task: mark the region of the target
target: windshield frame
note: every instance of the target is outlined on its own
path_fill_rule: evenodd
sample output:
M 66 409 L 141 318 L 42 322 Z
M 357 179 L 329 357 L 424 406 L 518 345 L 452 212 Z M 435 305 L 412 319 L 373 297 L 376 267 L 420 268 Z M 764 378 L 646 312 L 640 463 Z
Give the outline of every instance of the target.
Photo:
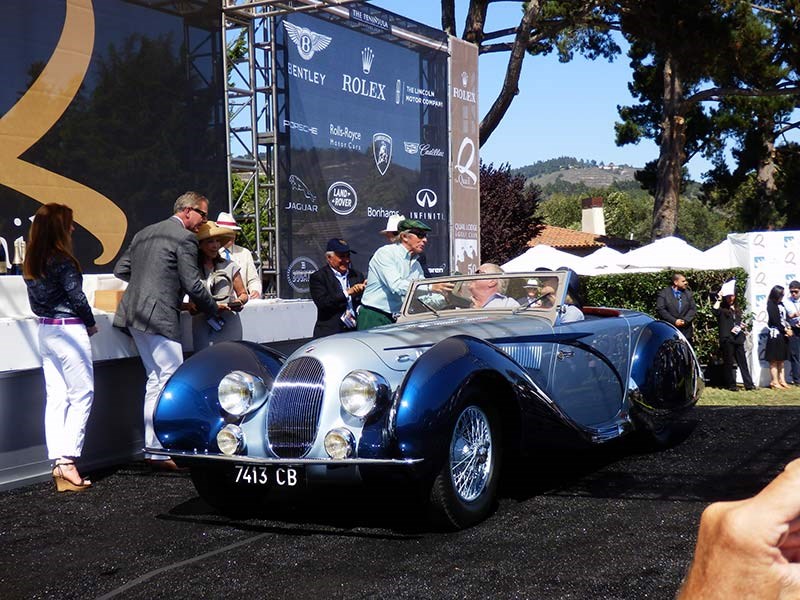
M 499 314 L 533 316 L 547 319 L 551 324 L 555 323 L 567 292 L 566 285 L 569 275 L 568 271 L 535 271 L 531 272 L 459 275 L 413 280 L 403 303 L 398 322 L 411 320 L 452 318 L 456 316 L 473 316 L 477 314 Z M 525 292 L 524 284 L 534 278 L 541 283 L 540 289 L 548 286 L 555 287 L 552 306 L 545 307 L 529 305 L 522 302 L 517 306 L 499 307 L 486 307 L 454 306 L 454 300 L 465 303 L 469 289 L 469 283 L 476 281 L 501 279 L 507 281 L 505 295 L 518 301 L 523 300 Z M 455 298 L 448 296 L 452 300 L 446 300 L 444 295 L 430 289 L 433 285 L 450 284 L 455 286 Z M 432 305 L 428 300 L 424 304 L 417 300 L 418 296 L 428 297 L 438 295 L 444 304 Z

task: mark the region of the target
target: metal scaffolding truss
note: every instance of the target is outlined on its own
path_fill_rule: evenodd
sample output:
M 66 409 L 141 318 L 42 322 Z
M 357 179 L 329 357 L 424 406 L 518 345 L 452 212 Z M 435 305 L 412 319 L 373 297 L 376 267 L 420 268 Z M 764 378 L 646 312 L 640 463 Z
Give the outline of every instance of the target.
M 222 17 L 222 37 L 225 43 L 223 58 L 225 77 L 224 87 L 227 110 L 226 129 L 228 144 L 229 210 L 252 236 L 251 246 L 264 283 L 264 292 L 267 297 L 280 296 L 280 278 L 278 272 L 279 224 L 277 162 L 278 157 L 277 138 L 278 92 L 275 75 L 276 49 L 274 35 L 274 18 L 282 15 L 342 6 L 358 0 L 223 0 Z

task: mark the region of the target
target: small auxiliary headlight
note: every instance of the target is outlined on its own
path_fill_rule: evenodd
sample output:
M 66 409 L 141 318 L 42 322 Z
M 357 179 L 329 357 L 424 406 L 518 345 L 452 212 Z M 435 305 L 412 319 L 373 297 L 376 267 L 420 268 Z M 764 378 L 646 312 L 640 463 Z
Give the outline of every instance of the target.
M 340 401 L 344 409 L 353 416 L 364 418 L 374 409 L 378 400 L 388 394 L 389 386 L 385 379 L 379 374 L 365 370 L 354 370 L 345 377 L 340 385 Z
M 232 424 L 227 424 L 219 431 L 216 437 L 217 443 L 220 450 L 223 454 L 230 456 L 240 453 L 244 447 L 244 434 L 240 427 Z
M 262 379 L 259 377 L 243 371 L 232 371 L 222 378 L 218 386 L 218 399 L 221 406 L 228 414 L 235 416 L 241 416 L 258 408 L 267 397 L 268 390 Z
M 355 451 L 355 441 L 352 432 L 344 428 L 335 428 L 327 433 L 324 439 L 324 446 L 327 453 L 332 459 L 343 459 L 351 457 Z

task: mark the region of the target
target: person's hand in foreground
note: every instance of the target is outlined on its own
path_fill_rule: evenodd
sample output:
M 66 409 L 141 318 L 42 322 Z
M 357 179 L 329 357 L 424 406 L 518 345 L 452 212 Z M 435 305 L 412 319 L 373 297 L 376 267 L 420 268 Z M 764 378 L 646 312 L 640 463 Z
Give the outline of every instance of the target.
M 705 509 L 701 519 L 694 559 L 677 600 L 756 599 L 779 599 L 800 598 L 800 480 L 800 458 L 792 462 L 756 496 L 742 501 L 714 503 Z

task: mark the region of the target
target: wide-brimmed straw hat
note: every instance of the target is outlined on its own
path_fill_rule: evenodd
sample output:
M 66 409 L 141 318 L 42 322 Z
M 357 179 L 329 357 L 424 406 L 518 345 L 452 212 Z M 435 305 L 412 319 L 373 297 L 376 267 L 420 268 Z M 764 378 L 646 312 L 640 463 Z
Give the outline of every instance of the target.
M 235 231 L 228 228 L 219 226 L 215 221 L 207 221 L 200 226 L 196 234 L 198 241 L 203 241 L 203 240 L 215 237 L 225 237 L 235 235 Z

